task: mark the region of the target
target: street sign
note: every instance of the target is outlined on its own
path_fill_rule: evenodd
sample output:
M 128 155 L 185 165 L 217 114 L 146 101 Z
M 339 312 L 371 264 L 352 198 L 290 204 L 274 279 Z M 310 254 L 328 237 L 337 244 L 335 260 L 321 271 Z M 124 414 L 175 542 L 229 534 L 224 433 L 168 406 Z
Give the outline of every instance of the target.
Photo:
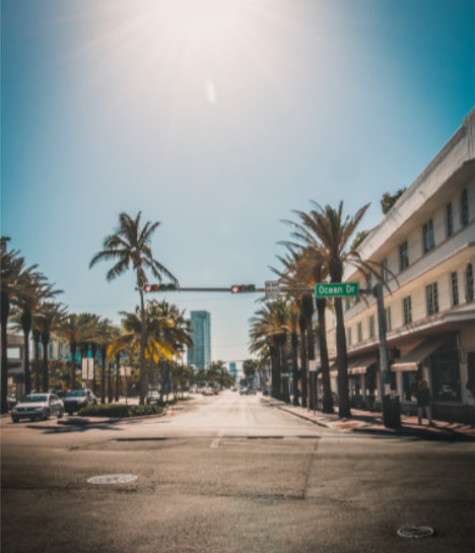
M 265 289 L 266 299 L 278 299 L 280 290 L 279 289 L 279 282 L 277 281 L 266 281 L 265 284 Z
M 315 287 L 315 292 L 317 297 L 330 297 L 353 296 L 358 295 L 359 291 L 359 287 L 358 282 L 348 282 L 346 283 L 317 283 Z

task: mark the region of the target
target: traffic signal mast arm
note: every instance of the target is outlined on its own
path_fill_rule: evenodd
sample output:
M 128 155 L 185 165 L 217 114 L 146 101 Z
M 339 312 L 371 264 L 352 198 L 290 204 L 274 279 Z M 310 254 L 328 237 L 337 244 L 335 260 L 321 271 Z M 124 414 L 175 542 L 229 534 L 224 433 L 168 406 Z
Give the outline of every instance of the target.
M 142 289 L 146 292 L 170 292 L 174 291 L 181 292 L 220 292 L 243 293 L 259 293 L 266 292 L 266 287 L 257 287 L 251 284 L 245 285 L 234 285 L 226 287 L 183 287 L 171 284 L 146 284 Z M 279 288 L 279 292 L 285 293 L 300 292 L 306 293 L 310 292 L 314 292 L 314 288 Z

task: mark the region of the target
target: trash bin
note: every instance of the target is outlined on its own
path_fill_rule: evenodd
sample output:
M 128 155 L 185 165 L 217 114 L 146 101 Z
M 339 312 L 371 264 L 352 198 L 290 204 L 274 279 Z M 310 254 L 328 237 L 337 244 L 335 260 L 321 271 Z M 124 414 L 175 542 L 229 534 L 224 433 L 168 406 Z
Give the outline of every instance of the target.
M 383 396 L 383 417 L 384 425 L 389 428 L 398 428 L 401 426 L 400 409 L 400 403 L 399 396 L 391 394 L 386 394 L 388 395 Z

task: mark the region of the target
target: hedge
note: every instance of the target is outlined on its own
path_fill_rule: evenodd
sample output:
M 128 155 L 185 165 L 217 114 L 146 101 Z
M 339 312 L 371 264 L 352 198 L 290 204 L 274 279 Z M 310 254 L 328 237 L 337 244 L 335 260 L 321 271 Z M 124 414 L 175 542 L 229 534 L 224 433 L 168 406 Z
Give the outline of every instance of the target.
M 84 407 L 79 410 L 78 415 L 83 416 L 110 417 L 124 418 L 129 417 L 151 415 L 163 413 L 163 406 L 157 405 L 136 405 L 114 404 L 98 404 Z

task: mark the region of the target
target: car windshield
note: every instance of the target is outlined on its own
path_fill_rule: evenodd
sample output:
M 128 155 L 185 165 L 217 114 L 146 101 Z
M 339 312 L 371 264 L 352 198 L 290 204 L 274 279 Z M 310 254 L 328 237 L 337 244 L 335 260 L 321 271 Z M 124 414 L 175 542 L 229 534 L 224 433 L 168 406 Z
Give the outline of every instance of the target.
M 37 394 L 33 394 L 25 397 L 22 401 L 22 402 L 27 403 L 39 402 L 43 402 L 47 401 L 47 396 L 45 395 Z
M 66 396 L 64 397 L 80 397 L 85 396 L 87 395 L 85 390 L 70 390 L 66 392 Z

